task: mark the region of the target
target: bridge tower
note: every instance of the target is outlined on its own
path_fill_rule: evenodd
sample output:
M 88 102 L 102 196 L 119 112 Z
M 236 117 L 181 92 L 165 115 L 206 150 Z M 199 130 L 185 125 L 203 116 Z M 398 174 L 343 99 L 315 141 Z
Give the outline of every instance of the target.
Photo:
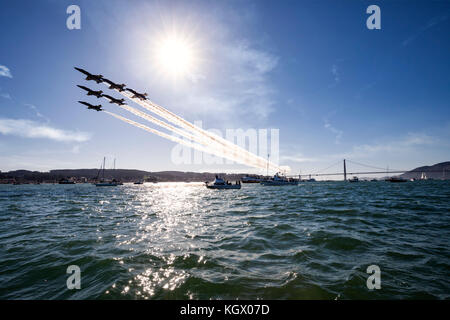
M 344 170 L 344 181 L 347 181 L 346 165 L 346 160 L 344 158 L 343 162 Z

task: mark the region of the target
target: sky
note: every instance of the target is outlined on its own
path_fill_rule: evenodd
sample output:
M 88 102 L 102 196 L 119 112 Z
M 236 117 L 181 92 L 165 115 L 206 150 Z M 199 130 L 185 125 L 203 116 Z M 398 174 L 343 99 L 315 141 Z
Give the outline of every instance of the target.
M 72 67 L 78 66 L 149 95 L 151 100 L 191 122 L 201 123 L 203 128 L 225 134 L 226 130 L 279 129 L 279 164 L 291 167 L 290 173 L 342 172 L 342 159 L 349 159 L 349 171 L 367 170 L 360 163 L 375 167 L 403 170 L 450 160 L 450 1 L 258 1 L 242 0 L 219 1 L 6 1 L 0 12 L 1 39 L 0 60 L 0 171 L 21 169 L 47 171 L 53 169 L 98 168 L 105 155 L 110 168 L 115 158 L 117 167 L 153 171 L 262 172 L 244 165 L 205 161 L 186 163 L 174 162 L 175 143 L 120 121 L 103 112 L 89 111 L 76 101 L 81 100 L 103 105 L 106 109 L 140 122 L 146 122 L 123 111 L 105 100 L 86 95 L 75 84 L 81 84 L 97 90 L 107 90 L 103 85 L 88 81 Z M 176 38 L 188 49 L 189 66 L 182 70 L 176 59 L 185 58 L 180 50 L 171 61 L 161 49 L 168 39 Z M 68 30 L 66 21 L 70 15 L 66 11 L 71 4 L 79 5 L 82 29 Z M 365 11 L 372 3 L 380 7 L 381 29 L 368 30 L 366 22 L 370 15 Z

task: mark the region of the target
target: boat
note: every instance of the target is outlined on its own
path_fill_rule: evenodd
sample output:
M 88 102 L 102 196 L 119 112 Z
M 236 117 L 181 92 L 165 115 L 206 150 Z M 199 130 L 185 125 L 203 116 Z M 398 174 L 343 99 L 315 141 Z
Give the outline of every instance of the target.
M 138 181 L 134 182 L 135 185 L 139 185 L 143 184 L 143 181 Z
M 385 180 L 385 181 L 390 182 L 396 183 L 399 182 L 405 182 L 409 181 L 405 179 L 400 177 L 390 177 L 386 179 Z
M 117 186 L 119 185 L 115 182 L 109 181 L 101 181 L 97 183 L 94 184 L 98 187 L 109 186 Z
M 259 177 L 258 177 L 246 175 L 247 176 L 242 177 L 241 180 L 242 183 L 259 183 L 263 180 Z
M 299 181 L 296 179 L 291 179 L 284 176 L 279 173 L 276 173 L 273 178 L 261 181 L 260 184 L 266 186 L 274 186 L 293 185 L 298 185 Z
M 358 177 L 354 176 L 353 178 L 349 179 L 348 178 L 348 182 L 359 182 L 359 181 Z
M 241 189 L 241 185 L 240 181 L 238 181 L 234 184 L 231 184 L 231 183 L 220 178 L 216 175 L 215 180 L 212 182 L 205 182 L 206 187 L 209 189 Z
M 98 187 L 113 186 L 117 186 L 122 183 L 115 180 L 116 179 L 110 180 L 106 180 L 105 177 L 105 157 L 104 157 L 102 166 L 99 171 L 97 175 L 96 180 L 98 180 L 100 173 L 101 170 L 102 174 L 102 179 L 101 179 L 96 183 L 94 184 Z
M 76 183 L 72 180 L 66 179 L 62 179 L 58 181 L 58 184 L 74 184 Z

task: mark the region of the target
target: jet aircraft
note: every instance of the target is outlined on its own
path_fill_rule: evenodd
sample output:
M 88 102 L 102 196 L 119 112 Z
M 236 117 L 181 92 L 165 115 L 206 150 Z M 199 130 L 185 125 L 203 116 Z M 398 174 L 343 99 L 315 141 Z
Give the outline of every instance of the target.
M 80 72 L 86 75 L 86 80 L 93 80 L 98 83 L 100 83 L 104 80 L 102 80 L 103 76 L 101 75 L 96 75 L 92 74 L 85 70 L 80 68 L 75 67 L 73 68 Z
M 145 97 L 149 94 L 145 93 L 139 93 L 132 89 L 128 88 L 124 89 L 132 93 L 133 93 L 133 97 L 131 98 L 137 98 L 141 100 L 146 100 L 147 98 Z
M 98 111 L 103 111 L 102 106 L 103 105 L 97 105 L 97 106 L 89 104 L 89 103 L 82 101 L 77 101 L 80 103 L 87 106 L 88 109 L 90 109 Z
M 78 85 L 76 85 L 80 88 L 86 91 L 87 91 L 87 95 L 89 96 L 90 95 L 96 96 L 97 98 L 101 98 L 103 92 L 101 90 L 97 91 L 95 91 L 91 89 L 84 86 Z
M 117 99 L 108 95 L 103 94 L 102 96 L 110 100 L 110 103 L 116 103 L 118 105 L 124 105 L 125 103 L 124 104 L 125 99 L 121 98 L 123 99 Z

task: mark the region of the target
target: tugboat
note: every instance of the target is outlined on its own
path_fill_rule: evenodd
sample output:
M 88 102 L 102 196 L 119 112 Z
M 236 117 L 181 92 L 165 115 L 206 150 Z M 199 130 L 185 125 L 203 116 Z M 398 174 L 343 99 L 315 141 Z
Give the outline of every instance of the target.
M 296 179 L 288 179 L 288 178 L 277 173 L 278 174 L 275 174 L 273 178 L 266 180 L 261 181 L 260 184 L 266 186 L 274 186 L 293 185 L 298 185 L 299 181 Z
M 209 189 L 241 189 L 241 185 L 239 180 L 235 184 L 231 184 L 231 183 L 220 178 L 216 175 L 215 179 L 212 183 L 208 182 L 205 182 L 206 187 Z

